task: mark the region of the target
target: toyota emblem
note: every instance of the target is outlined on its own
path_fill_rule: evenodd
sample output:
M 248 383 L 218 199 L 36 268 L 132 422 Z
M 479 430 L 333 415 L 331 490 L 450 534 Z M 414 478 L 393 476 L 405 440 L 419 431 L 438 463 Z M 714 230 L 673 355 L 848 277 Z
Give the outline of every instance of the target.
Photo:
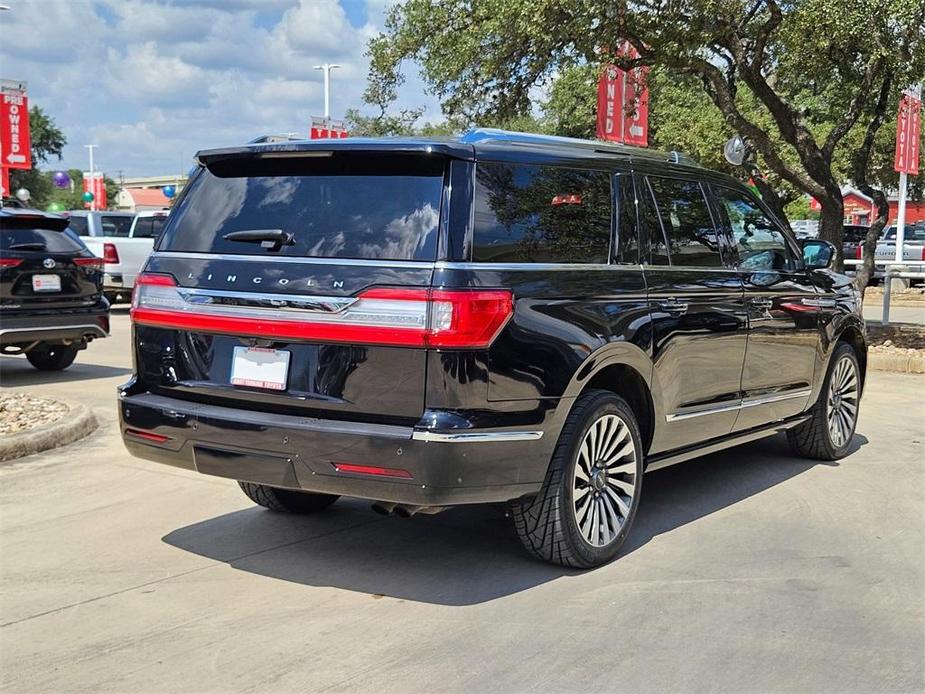
M 50 258 L 47 258 L 43 260 L 43 266 L 48 269 L 51 269 L 55 267 L 56 263 L 54 259 Z

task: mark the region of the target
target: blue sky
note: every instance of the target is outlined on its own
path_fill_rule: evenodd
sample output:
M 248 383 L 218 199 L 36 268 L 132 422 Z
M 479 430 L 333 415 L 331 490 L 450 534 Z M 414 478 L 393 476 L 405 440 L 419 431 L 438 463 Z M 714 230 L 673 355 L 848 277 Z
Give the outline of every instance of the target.
M 96 167 L 116 179 L 120 169 L 126 176 L 165 174 L 188 170 L 196 150 L 245 142 L 260 134 L 284 132 L 307 133 L 312 116 L 323 112 L 322 74 L 311 67 L 325 61 L 344 65 L 334 73 L 333 115 L 338 118 L 351 105 L 371 113 L 361 100 L 367 74 L 366 43 L 381 29 L 388 0 L 2 0 L 12 9 L 0 13 L 0 77 L 28 81 L 30 103 L 42 106 L 69 139 L 62 162 L 49 162 L 48 168 L 87 168 L 86 144 L 97 144 Z M 439 120 L 441 110 L 415 73 L 410 75 L 396 107 L 426 107 L 425 119 Z

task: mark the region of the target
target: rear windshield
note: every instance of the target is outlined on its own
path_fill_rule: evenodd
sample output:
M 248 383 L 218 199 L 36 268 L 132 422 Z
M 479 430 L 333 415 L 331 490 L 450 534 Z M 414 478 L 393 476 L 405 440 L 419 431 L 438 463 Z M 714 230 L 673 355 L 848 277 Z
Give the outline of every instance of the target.
M 133 238 L 157 238 L 159 235 L 167 219 L 166 215 L 161 216 L 154 216 L 138 217 L 135 223 L 135 227 L 132 233 Z
M 128 216 L 106 215 L 104 214 L 99 217 L 103 236 L 128 237 L 133 220 L 133 216 Z
M 254 255 L 403 260 L 435 260 L 445 164 L 440 157 L 401 156 L 379 157 L 340 154 L 328 157 L 301 157 L 273 160 L 247 160 L 213 164 L 191 182 L 166 224 L 159 250 Z M 293 236 L 293 243 L 269 251 L 256 242 L 234 241 L 222 238 L 233 231 L 280 230 Z
M 31 251 L 51 253 L 75 253 L 87 248 L 71 230 L 61 231 L 37 228 L 17 228 L 4 225 L 0 227 L 0 250 L 7 251 Z
M 69 226 L 78 236 L 88 236 L 89 234 L 87 218 L 80 216 L 71 216 L 69 219 Z

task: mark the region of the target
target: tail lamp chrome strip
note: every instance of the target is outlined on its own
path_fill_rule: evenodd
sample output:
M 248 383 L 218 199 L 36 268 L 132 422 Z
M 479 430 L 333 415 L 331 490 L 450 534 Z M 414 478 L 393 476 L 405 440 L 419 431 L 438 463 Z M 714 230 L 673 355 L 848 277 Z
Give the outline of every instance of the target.
M 543 435 L 542 431 L 481 432 L 439 432 L 415 430 L 412 435 L 412 439 L 420 441 L 461 443 L 472 442 L 509 442 L 539 440 Z
M 676 422 L 703 416 L 741 410 L 788 400 L 807 397 L 811 395 L 811 389 L 792 391 L 748 398 L 732 403 L 700 409 L 696 411 L 667 414 L 665 418 L 667 422 Z

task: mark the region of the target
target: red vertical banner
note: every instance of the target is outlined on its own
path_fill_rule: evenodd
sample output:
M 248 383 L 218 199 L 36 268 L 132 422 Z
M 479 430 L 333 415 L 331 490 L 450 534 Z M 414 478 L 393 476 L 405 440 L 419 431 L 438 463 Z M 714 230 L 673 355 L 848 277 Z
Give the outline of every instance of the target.
M 24 83 L 15 83 L 4 79 L 0 84 L 0 160 L 4 168 L 13 168 L 28 169 L 32 168 L 28 102 Z
M 910 94 L 904 94 L 900 101 L 898 114 L 894 168 L 897 172 L 904 172 L 908 174 L 917 175 L 919 171 L 919 162 L 921 135 L 921 100 Z
M 83 177 L 83 188 L 84 192 L 91 192 L 94 197 L 93 202 L 85 202 L 84 207 L 88 209 L 92 207 L 98 210 L 103 210 L 107 208 L 108 203 L 104 176 L 102 172 L 95 172 L 92 181 L 89 172 L 84 172 Z
M 647 84 L 648 67 L 639 67 L 624 71 L 612 65 L 605 65 L 598 83 L 597 138 L 646 148 L 648 135 L 648 106 L 649 94 Z M 631 44 L 625 41 L 617 52 L 620 57 L 638 58 L 639 54 Z
M 612 65 L 605 65 L 598 83 L 597 123 L 596 132 L 598 138 L 604 140 L 622 142 L 622 123 L 623 113 L 622 109 L 624 92 L 625 72 Z

